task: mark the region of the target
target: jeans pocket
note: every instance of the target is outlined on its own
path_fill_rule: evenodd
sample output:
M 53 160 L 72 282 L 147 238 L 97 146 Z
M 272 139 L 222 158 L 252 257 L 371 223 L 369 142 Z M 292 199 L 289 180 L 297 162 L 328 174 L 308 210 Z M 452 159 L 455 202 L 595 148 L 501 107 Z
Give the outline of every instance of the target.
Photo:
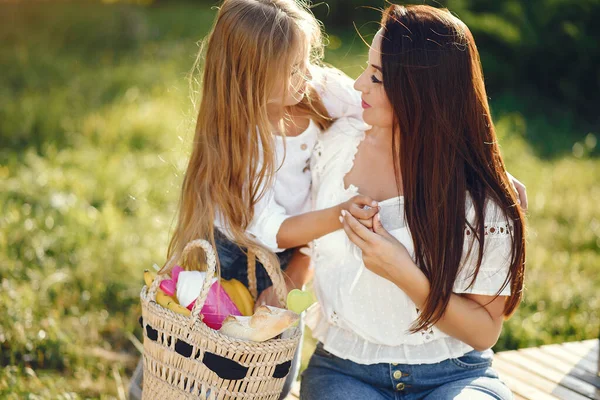
M 457 366 L 463 369 L 474 369 L 487 368 L 491 366 L 492 360 L 491 356 L 488 356 L 488 353 L 484 352 L 479 352 L 474 350 L 464 355 L 457 358 L 451 358 L 450 360 Z

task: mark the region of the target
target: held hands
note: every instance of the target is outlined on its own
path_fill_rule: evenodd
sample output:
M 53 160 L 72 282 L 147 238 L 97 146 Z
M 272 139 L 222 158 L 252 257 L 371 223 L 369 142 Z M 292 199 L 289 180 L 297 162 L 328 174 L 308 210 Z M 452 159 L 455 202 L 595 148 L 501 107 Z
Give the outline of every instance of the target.
M 400 286 L 405 280 L 411 268 L 417 268 L 405 246 L 385 230 L 381 223 L 379 214 L 376 214 L 371 221 L 372 230 L 366 225 L 362 223 L 350 212 L 342 211 L 342 217 L 339 217 L 344 229 L 350 240 L 362 250 L 362 256 L 366 268 L 386 279 Z
M 361 224 L 372 230 L 373 226 L 373 218 L 379 210 L 378 203 L 368 196 L 360 195 L 356 195 L 347 201 L 339 205 L 340 211 L 341 213 L 348 212 L 354 216 Z

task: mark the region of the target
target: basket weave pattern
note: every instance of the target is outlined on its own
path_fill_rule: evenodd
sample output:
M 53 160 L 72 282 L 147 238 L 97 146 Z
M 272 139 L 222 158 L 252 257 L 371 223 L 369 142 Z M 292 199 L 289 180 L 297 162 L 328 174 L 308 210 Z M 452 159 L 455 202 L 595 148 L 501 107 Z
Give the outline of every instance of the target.
M 184 250 L 182 258 L 194 248 L 200 247 L 205 251 L 207 262 L 207 273 L 204 285 L 189 318 L 159 306 L 155 301 L 156 292 L 161 280 L 167 278 L 167 274 L 158 276 L 150 288 L 144 286 L 140 295 L 142 307 L 144 346 L 143 399 L 157 399 L 161 400 L 180 399 L 278 399 L 285 381 L 285 377 L 273 377 L 277 367 L 292 360 L 301 338 L 300 328 L 292 328 L 291 335 L 286 339 L 272 339 L 265 342 L 255 342 L 240 340 L 224 335 L 210 328 L 201 321 L 200 311 L 206 299 L 216 267 L 216 259 L 212 247 L 207 241 L 199 239 L 189 243 Z M 203 362 L 205 354 L 220 356 L 237 363 L 242 368 L 248 368 L 245 376 L 240 379 L 223 379 Z M 264 262 L 265 258 L 257 254 L 272 280 L 276 292 L 282 301 L 285 296 L 286 287 L 281 271 Z M 252 294 L 256 298 L 255 262 L 249 262 L 248 267 Z

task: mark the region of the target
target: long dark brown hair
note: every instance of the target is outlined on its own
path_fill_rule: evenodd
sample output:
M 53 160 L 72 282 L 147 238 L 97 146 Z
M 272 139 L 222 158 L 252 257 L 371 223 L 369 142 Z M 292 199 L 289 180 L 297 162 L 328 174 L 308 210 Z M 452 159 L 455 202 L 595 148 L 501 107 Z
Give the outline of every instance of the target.
M 405 215 L 413 238 L 417 264 L 430 281 L 431 291 L 411 330 L 415 332 L 429 327 L 441 319 L 448 304 L 463 256 L 465 229 L 469 228 L 478 242 L 477 264 L 471 285 L 475 282 L 482 262 L 485 237 L 485 215 L 486 201 L 495 202 L 513 226 L 511 230 L 512 249 L 509 272 L 502 289 L 510 284 L 511 294 L 505 303 L 504 314 L 508 318 L 521 302 L 525 264 L 524 215 L 511 188 L 500 152 L 488 104 L 479 55 L 472 35 L 467 26 L 447 10 L 423 5 L 407 6 L 391 5 L 384 13 L 382 21 L 383 35 L 381 48 L 383 82 L 386 93 L 394 109 L 395 126 L 393 140 L 395 163 L 401 170 L 396 172 L 398 188 L 402 184 L 405 200 Z M 468 194 L 472 198 L 475 215 L 473 227 L 468 221 L 465 206 Z

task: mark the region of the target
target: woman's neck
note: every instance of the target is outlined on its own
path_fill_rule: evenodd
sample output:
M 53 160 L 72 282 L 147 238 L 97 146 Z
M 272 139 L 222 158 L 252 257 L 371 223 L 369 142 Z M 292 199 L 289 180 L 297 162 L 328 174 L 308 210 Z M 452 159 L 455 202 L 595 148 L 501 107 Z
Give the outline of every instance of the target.
M 393 136 L 393 132 L 392 128 L 373 126 L 372 128 L 365 132 L 367 140 L 373 144 L 375 144 L 379 147 L 380 145 L 388 149 L 391 149 L 391 147 Z

